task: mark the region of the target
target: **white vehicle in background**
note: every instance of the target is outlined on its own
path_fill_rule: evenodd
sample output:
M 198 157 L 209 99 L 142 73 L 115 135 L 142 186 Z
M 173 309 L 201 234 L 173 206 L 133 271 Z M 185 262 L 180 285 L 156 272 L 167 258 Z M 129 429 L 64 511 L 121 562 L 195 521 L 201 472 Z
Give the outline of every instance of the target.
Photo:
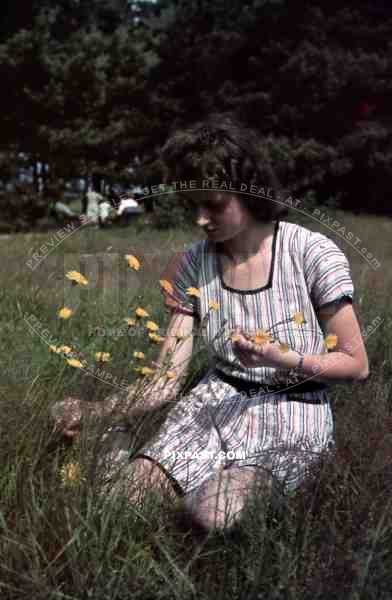
M 133 198 L 121 198 L 119 203 L 117 207 L 117 216 L 121 224 L 128 224 L 129 220 L 134 216 L 140 214 L 144 212 L 138 201 Z
M 99 215 L 98 219 L 100 227 L 103 227 L 114 224 L 127 225 L 132 218 L 136 215 L 138 215 L 144 212 L 138 201 L 130 197 L 128 198 L 124 197 L 117 200 L 114 207 L 109 200 L 105 199 L 101 200 L 98 205 Z
M 135 199 L 131 198 L 124 198 L 120 200 L 117 211 L 118 216 L 120 217 L 125 213 L 135 214 L 139 214 L 141 212 L 141 208 L 137 201 Z

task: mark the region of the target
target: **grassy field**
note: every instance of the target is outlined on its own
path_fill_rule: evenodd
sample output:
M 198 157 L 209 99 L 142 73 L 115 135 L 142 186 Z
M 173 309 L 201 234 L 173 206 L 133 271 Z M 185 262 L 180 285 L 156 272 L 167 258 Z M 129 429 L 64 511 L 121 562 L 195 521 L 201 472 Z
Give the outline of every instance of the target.
M 390 491 L 392 483 L 391 346 L 390 342 L 392 278 L 392 222 L 385 219 L 334 212 L 331 216 L 361 241 L 355 248 L 322 223 L 302 217 L 300 222 L 335 239 L 350 259 L 355 290 L 355 307 L 363 329 L 381 318 L 382 322 L 366 340 L 370 363 L 370 377 L 365 383 L 334 385 L 330 390 L 336 422 L 337 452 L 333 461 L 325 464 L 316 477 L 280 507 L 271 511 L 263 498 L 254 498 L 235 538 L 215 534 L 202 544 L 193 540 L 185 528 L 176 528 L 176 507 L 151 495 L 141 510 L 120 499 L 108 503 L 97 492 L 97 432 L 87 430 L 74 447 L 60 442 L 48 431 L 48 408 L 67 393 L 77 393 L 97 401 L 117 390 L 107 382 L 72 367 L 59 355 L 48 350 L 54 340 L 73 347 L 80 358 L 93 365 L 95 352 L 110 352 L 113 360 L 104 369 L 118 382 L 136 377 L 130 365 L 134 349 L 146 352 L 145 365 L 156 357 L 160 347 L 148 341 L 146 335 L 129 336 L 124 318 L 131 318 L 137 305 L 148 309 L 152 319 L 164 327 L 167 320 L 157 282 L 173 255 L 198 238 L 197 230 L 160 232 L 139 226 L 103 231 L 86 227 L 63 240 L 38 264 L 33 255 L 53 246 L 53 233 L 17 235 L 0 239 L 1 396 L 0 598 L 9 599 L 64 599 L 189 598 L 348 599 L 389 599 L 392 586 L 392 497 Z M 88 275 L 90 285 L 72 287 L 63 275 L 73 269 Z M 75 482 L 62 483 L 62 466 L 78 462 L 81 475 Z M 124 254 L 142 256 L 142 269 L 136 273 L 127 268 Z M 69 320 L 58 319 L 57 309 L 68 305 L 75 311 Z M 135 432 L 135 446 L 150 435 L 148 425 Z M 375 270 L 364 258 L 363 246 L 381 265 Z M 31 327 L 39 321 L 41 337 Z

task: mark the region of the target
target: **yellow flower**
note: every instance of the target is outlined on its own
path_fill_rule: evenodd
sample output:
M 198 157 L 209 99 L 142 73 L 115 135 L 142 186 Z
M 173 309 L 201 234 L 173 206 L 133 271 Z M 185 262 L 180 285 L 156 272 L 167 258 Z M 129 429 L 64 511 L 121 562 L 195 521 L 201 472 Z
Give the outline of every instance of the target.
M 130 255 L 125 255 L 125 259 L 127 260 L 128 266 L 136 271 L 138 271 L 140 268 L 140 263 L 138 259 L 133 255 L 132 254 Z
M 138 351 L 134 351 L 133 353 L 133 357 L 139 359 L 143 359 L 145 358 L 145 354 L 142 352 Z
M 263 345 L 268 343 L 272 341 L 271 335 L 267 332 L 264 330 L 258 330 L 254 336 L 251 339 L 252 342 L 257 345 Z
M 96 361 L 101 362 L 107 362 L 111 360 L 111 354 L 107 352 L 97 352 L 96 351 L 95 356 Z
M 173 287 L 171 283 L 168 280 L 162 279 L 158 281 L 160 286 L 166 293 L 171 294 L 173 294 Z
M 81 476 L 81 471 L 80 467 L 78 463 L 71 462 L 61 468 L 60 471 L 61 478 L 64 485 L 68 484 L 72 484 L 77 482 L 83 479 Z
M 127 323 L 128 327 L 133 327 L 137 324 L 136 323 L 135 319 L 130 319 L 126 318 L 125 320 Z
M 209 303 L 209 308 L 213 310 L 218 310 L 219 306 L 219 303 L 217 301 L 213 300 L 212 299 Z
M 200 297 L 200 291 L 195 287 L 188 287 L 186 290 L 186 294 L 190 296 Z
M 240 335 L 237 333 L 233 333 L 231 336 L 231 341 L 234 342 L 238 341 L 240 339 Z
M 145 325 L 146 329 L 150 330 L 150 331 L 154 332 L 158 330 L 159 330 L 159 325 L 152 321 L 148 321 Z
M 165 375 L 166 375 L 167 379 L 172 380 L 176 378 L 177 376 L 175 372 L 173 371 L 167 371 Z
M 57 354 L 71 354 L 72 350 L 73 349 L 68 346 L 56 346 L 50 345 L 49 348 L 49 352 L 54 352 Z
M 138 307 L 135 311 L 136 316 L 141 318 L 150 316 L 149 315 L 149 314 L 146 310 L 141 307 Z
M 66 355 L 71 354 L 72 352 L 72 348 L 68 346 L 64 345 L 62 345 L 56 349 L 56 353 L 60 353 Z
M 81 361 L 77 359 L 73 358 L 74 359 L 66 359 L 66 361 L 68 364 L 69 365 L 76 368 L 82 368 L 84 365 L 85 364 Z
M 289 351 L 289 347 L 287 343 L 280 343 L 280 345 L 279 346 L 281 351 L 285 353 Z
M 165 339 L 165 338 L 155 333 L 148 333 L 150 340 L 154 342 L 155 343 L 160 343 L 164 341 Z
M 59 318 L 64 319 L 69 319 L 73 313 L 73 311 L 71 308 L 65 307 L 60 308 L 57 313 Z
M 80 273 L 76 271 L 70 271 L 66 273 L 66 277 L 70 280 L 76 283 L 78 283 L 82 285 L 87 285 L 89 280 Z
M 328 334 L 324 339 L 325 347 L 326 345 L 327 349 L 331 349 L 335 348 L 337 344 L 338 338 L 337 336 L 333 334 Z
M 304 323 L 305 321 L 305 320 L 301 312 L 295 312 L 292 318 L 295 324 L 300 325 Z
M 155 370 L 148 367 L 142 367 L 140 371 L 141 374 L 145 376 L 150 376 L 154 374 Z

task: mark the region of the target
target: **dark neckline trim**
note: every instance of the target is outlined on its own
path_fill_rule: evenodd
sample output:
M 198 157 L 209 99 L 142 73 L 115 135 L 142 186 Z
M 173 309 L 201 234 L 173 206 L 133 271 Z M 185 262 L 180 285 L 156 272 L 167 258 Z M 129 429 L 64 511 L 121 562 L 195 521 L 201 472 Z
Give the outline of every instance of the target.
M 272 286 L 274 273 L 275 269 L 276 255 L 276 246 L 279 229 L 280 220 L 277 218 L 275 225 L 273 236 L 272 249 L 272 253 L 269 276 L 268 279 L 267 284 L 259 288 L 248 290 L 241 290 L 233 288 L 229 286 L 224 282 L 223 275 L 219 258 L 217 252 L 215 256 L 215 260 L 220 281 L 222 288 L 229 291 L 242 295 L 250 294 L 254 294 L 271 288 Z M 221 248 L 219 241 L 215 246 L 219 253 L 220 246 Z

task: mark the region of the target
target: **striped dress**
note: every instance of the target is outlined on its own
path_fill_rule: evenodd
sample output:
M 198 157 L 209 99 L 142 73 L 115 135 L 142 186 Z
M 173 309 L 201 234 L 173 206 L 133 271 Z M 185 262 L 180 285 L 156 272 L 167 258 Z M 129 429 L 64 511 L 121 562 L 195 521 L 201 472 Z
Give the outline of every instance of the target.
M 223 280 L 218 245 L 206 240 L 196 242 L 180 257 L 173 282 L 173 294 L 165 293 L 165 302 L 173 311 L 193 315 L 202 325 L 202 336 L 209 354 L 210 368 L 203 378 L 186 396 L 176 403 L 156 436 L 138 453 L 157 462 L 183 494 L 196 489 L 219 468 L 251 465 L 267 469 L 286 491 L 294 490 L 302 481 L 310 465 L 333 446 L 333 422 L 330 404 L 325 384 L 313 385 L 315 389 L 288 384 L 288 370 L 262 366 L 249 368 L 242 365 L 234 355 L 229 333 L 238 326 L 246 332 L 253 333 L 257 330 L 268 330 L 274 339 L 306 354 L 320 354 L 325 352 L 324 335 L 317 317 L 317 310 L 324 305 L 346 298 L 352 302 L 354 289 L 348 260 L 336 243 L 326 236 L 290 222 L 277 220 L 274 231 L 269 279 L 264 287 L 244 291 L 228 287 Z M 291 318 L 295 312 L 301 312 L 306 322 L 299 326 Z M 185 291 L 190 287 L 198 288 L 200 296 L 189 296 Z M 217 310 L 209 308 L 212 300 L 220 303 Z

